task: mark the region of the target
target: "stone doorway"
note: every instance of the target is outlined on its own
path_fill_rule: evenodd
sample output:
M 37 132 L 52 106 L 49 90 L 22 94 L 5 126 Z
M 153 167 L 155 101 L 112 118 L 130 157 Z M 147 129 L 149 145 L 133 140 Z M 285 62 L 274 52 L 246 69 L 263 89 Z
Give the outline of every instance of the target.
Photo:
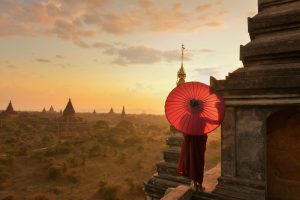
M 295 110 L 285 110 L 279 111 L 273 114 L 268 118 L 267 123 L 267 150 L 266 148 L 267 158 L 267 200 L 299 200 L 300 194 L 300 112 L 294 109 Z

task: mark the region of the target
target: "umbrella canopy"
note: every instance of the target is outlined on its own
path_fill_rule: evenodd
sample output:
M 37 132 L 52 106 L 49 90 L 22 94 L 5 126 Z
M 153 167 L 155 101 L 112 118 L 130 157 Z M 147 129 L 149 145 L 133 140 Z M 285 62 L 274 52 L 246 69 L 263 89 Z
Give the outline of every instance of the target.
M 212 90 L 212 88 L 205 84 L 198 82 L 188 82 L 178 86 L 171 91 L 166 100 L 165 105 L 165 110 L 166 116 L 171 125 L 172 125 L 179 131 L 185 134 L 192 135 L 201 135 L 206 134 L 214 130 L 221 124 L 224 117 L 224 103 L 221 97 Z

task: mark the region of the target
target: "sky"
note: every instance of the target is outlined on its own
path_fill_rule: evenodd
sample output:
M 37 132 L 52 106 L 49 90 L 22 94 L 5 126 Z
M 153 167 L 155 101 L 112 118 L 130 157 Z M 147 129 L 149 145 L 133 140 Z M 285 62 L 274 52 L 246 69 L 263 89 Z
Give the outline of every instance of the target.
M 186 81 L 198 81 L 209 84 L 209 77 L 213 76 L 218 79 L 224 79 L 227 74 L 242 66 L 239 60 L 239 48 L 250 41 L 247 29 L 247 18 L 254 16 L 257 12 L 257 0 L 144 0 L 0 0 L 0 110 L 4 110 L 11 99 L 15 110 L 28 111 L 41 111 L 44 107 L 48 110 L 51 105 L 58 111 L 66 106 L 67 101 L 70 97 L 77 112 L 108 112 L 111 107 L 117 112 L 121 112 L 123 104 L 127 113 L 164 114 L 164 101 L 168 94 L 176 85 L 177 72 L 181 63 L 181 43 L 185 45 L 184 66 L 187 76 Z

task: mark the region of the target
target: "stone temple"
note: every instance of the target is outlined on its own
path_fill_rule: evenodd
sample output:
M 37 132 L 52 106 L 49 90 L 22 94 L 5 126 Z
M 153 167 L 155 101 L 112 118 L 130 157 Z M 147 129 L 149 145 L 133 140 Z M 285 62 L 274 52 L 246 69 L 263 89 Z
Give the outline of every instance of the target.
M 7 116 L 16 114 L 18 112 L 14 111 L 14 110 L 13 106 L 11 101 L 10 101 L 5 111 L 2 112 L 2 116 L 3 115 Z
M 233 199 L 276 199 L 295 200 L 300 198 L 300 120 L 300 0 L 259 0 L 258 5 L 258 15 L 248 19 L 248 29 L 251 40 L 248 44 L 240 47 L 240 58 L 245 66 L 235 71 L 223 80 L 218 81 L 211 77 L 211 86 L 218 92 L 223 94 L 226 107 L 225 119 L 222 125 L 221 142 L 221 176 L 214 193 Z
M 217 80 L 211 76 L 211 86 L 222 95 L 225 101 L 225 118 L 221 128 L 221 175 L 214 191 L 210 193 L 202 192 L 195 192 L 191 198 L 197 200 L 237 199 L 242 200 L 300 200 L 300 66 L 300 0 L 258 0 L 258 14 L 248 20 L 248 29 L 251 41 L 244 46 L 240 46 L 240 58 L 244 66 L 229 74 L 225 80 Z M 170 180 L 169 185 L 176 183 Z
M 75 111 L 70 98 L 69 99 L 69 100 L 66 106 L 66 107 L 63 112 L 63 117 L 74 117 L 75 115 Z

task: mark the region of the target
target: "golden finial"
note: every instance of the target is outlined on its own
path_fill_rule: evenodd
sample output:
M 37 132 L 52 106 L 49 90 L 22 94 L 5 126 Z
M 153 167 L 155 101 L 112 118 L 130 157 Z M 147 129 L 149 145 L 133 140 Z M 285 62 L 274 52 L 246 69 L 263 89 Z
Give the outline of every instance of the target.
M 182 46 L 181 59 L 181 65 L 183 68 L 183 60 L 184 52 L 185 48 L 183 43 L 182 42 Z
M 184 52 L 185 48 L 183 44 L 182 44 L 181 59 L 181 66 L 177 74 L 177 86 L 181 84 L 185 83 L 186 74 L 183 67 Z

